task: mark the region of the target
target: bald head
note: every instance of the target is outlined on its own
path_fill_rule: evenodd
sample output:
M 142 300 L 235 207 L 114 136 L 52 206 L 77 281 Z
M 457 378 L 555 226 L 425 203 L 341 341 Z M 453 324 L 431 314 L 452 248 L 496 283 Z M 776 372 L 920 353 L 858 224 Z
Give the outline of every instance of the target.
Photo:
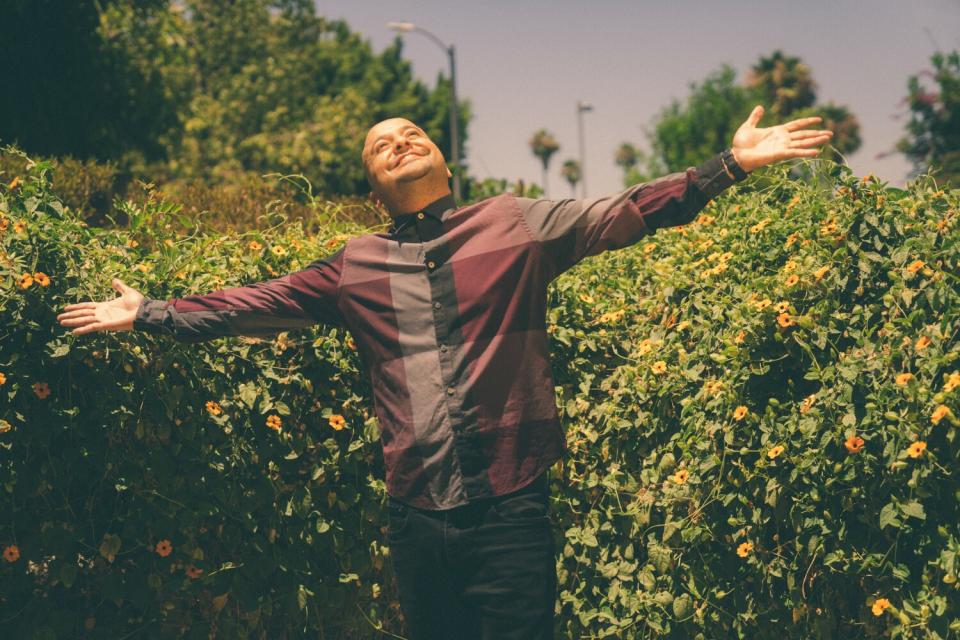
M 417 210 L 450 192 L 448 180 L 451 175 L 440 150 L 421 128 L 406 118 L 394 117 L 377 122 L 367 133 L 361 155 L 368 181 L 372 189 L 372 195 L 383 204 L 394 214 Z

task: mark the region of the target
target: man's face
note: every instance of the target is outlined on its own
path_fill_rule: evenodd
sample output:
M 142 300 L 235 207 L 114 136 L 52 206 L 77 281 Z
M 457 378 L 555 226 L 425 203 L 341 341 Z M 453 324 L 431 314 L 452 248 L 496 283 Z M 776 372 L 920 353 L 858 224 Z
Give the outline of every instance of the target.
M 401 118 L 392 118 L 379 122 L 370 129 L 365 140 L 362 156 L 368 179 L 375 195 L 388 206 L 414 194 L 449 191 L 447 180 L 451 175 L 445 163 L 443 155 L 433 141 L 418 127 L 408 120 Z

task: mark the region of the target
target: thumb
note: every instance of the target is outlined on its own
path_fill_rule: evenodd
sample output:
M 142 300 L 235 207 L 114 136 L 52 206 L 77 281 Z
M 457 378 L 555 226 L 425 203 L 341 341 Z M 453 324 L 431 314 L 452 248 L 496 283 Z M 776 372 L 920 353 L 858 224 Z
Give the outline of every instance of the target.
M 112 278 L 112 285 L 119 293 L 124 294 L 130 288 L 124 284 L 121 280 L 117 278 Z
M 753 110 L 748 118 L 748 123 L 752 126 L 757 126 L 764 113 L 764 109 L 762 105 L 757 105 Z

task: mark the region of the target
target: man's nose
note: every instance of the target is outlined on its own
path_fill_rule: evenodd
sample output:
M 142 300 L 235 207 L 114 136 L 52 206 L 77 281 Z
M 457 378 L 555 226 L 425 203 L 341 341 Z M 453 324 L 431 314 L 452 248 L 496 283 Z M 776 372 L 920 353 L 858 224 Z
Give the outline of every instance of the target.
M 395 151 L 399 152 L 403 150 L 409 146 L 409 142 L 404 138 L 400 138 L 395 143 Z

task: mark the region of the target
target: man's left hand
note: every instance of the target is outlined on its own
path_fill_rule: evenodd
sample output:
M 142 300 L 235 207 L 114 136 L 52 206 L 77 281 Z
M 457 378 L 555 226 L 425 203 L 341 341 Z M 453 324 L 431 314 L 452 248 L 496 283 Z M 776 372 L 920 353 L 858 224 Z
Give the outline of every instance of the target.
M 771 127 L 763 128 L 757 126 L 764 113 L 763 106 L 757 105 L 746 121 L 739 127 L 734 136 L 732 144 L 732 152 L 737 163 L 747 172 L 781 160 L 804 157 L 815 157 L 820 151 L 816 147 L 829 141 L 834 132 L 827 130 L 814 130 L 805 128 L 823 121 L 821 117 L 817 116 L 804 118 Z

